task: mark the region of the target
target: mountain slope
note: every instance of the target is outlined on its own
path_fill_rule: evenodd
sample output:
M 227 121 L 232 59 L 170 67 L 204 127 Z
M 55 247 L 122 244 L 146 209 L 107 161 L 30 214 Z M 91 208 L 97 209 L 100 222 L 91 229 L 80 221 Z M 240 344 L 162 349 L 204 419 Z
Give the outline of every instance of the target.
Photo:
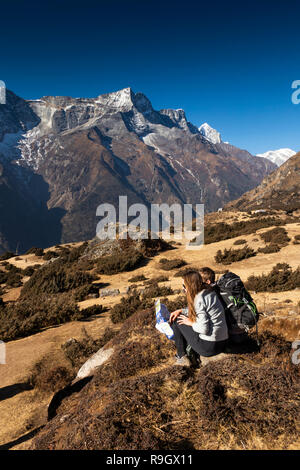
M 259 184 L 265 175 L 276 167 L 268 160 L 250 155 L 249 153 L 223 143 L 215 145 L 207 140 L 187 119 L 183 110 L 164 109 L 159 111 L 154 110 L 148 98 L 141 93 L 134 93 L 129 87 L 117 92 L 102 95 L 92 99 L 47 96 L 35 101 L 25 101 L 9 92 L 8 104 L 0 107 L 5 125 L 1 125 L 0 162 L 5 162 L 7 173 L 20 193 L 33 204 L 35 210 L 34 221 L 30 224 L 40 244 L 44 244 L 44 238 L 38 233 L 37 228 L 41 229 L 40 216 L 41 207 L 45 218 L 43 225 L 51 226 L 52 230 L 46 232 L 47 244 L 80 240 L 94 237 L 97 223 L 96 208 L 101 203 L 111 203 L 118 209 L 118 195 L 127 195 L 129 205 L 138 201 L 147 205 L 154 203 L 204 203 L 206 212 L 214 210 Z M 3 245 L 13 248 L 15 241 L 11 242 L 11 233 L 18 231 L 17 222 L 2 232 Z M 39 178 L 39 186 L 33 183 Z M 28 247 L 27 241 L 21 246 Z M 2 211 L 1 218 L 6 215 Z M 53 216 L 56 223 L 51 222 Z
M 254 189 L 246 193 L 238 199 L 227 204 L 226 209 L 233 209 L 245 210 L 266 208 L 286 210 L 295 210 L 300 208 L 300 153 L 297 154 L 289 158 L 286 162 L 270 175 L 266 177 L 260 185 Z

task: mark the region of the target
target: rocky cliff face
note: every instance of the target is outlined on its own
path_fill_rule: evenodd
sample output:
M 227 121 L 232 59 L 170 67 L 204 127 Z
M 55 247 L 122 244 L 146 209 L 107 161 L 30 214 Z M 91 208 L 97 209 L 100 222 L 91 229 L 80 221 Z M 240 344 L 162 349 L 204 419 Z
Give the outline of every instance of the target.
M 290 158 L 274 172 L 265 178 L 259 186 L 243 195 L 238 199 L 227 204 L 225 208 L 232 209 L 246 210 L 259 209 L 274 209 L 290 211 L 296 210 L 300 208 L 300 152 Z
M 205 138 L 196 127 L 187 120 L 183 109 L 155 111 L 146 96 L 127 88 L 116 92 L 103 95 L 93 99 L 47 96 L 35 101 L 25 101 L 9 92 L 7 105 L 0 105 L 0 159 L 8 179 L 0 181 L 1 188 L 7 190 L 7 181 L 32 208 L 31 230 L 42 245 L 47 240 L 67 242 L 91 238 L 95 235 L 97 220 L 96 209 L 99 204 L 106 202 L 118 206 L 119 195 L 128 195 L 128 205 L 135 202 L 152 203 L 204 203 L 206 211 L 214 210 L 259 184 L 265 175 L 274 169 L 275 165 L 262 158 L 254 157 L 246 152 L 223 143 L 214 144 Z M 4 246 L 14 247 L 10 241 L 18 226 L 12 222 L 0 227 Z M 4 210 L 7 197 L 3 191 L 1 220 L 8 216 Z M 41 211 L 44 223 L 50 227 L 48 232 L 41 236 Z M 28 247 L 29 240 L 21 246 Z

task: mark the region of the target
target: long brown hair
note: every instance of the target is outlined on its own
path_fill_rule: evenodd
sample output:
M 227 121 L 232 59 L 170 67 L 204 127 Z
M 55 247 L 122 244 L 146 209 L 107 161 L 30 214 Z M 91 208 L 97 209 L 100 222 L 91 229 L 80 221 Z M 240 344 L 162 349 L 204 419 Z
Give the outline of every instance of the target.
M 185 273 L 182 277 L 184 282 L 184 286 L 185 286 L 188 305 L 189 314 L 188 315 L 191 320 L 194 321 L 196 320 L 196 314 L 194 306 L 194 300 L 196 295 L 208 286 L 204 283 L 200 274 L 198 271 L 190 271 Z

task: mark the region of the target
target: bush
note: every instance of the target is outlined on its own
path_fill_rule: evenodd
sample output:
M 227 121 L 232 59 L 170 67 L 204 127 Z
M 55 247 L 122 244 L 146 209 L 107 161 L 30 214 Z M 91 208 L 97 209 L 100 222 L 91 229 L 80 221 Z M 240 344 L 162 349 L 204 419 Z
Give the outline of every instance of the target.
M 247 243 L 248 242 L 244 239 L 240 239 L 236 240 L 233 244 L 234 245 L 239 245 Z
M 97 339 L 93 339 L 87 332 L 84 327 L 82 330 L 83 332 L 83 339 L 79 340 L 71 339 L 61 346 L 65 356 L 70 362 L 73 368 L 79 369 L 90 356 L 96 352 L 115 336 L 117 333 L 108 326 L 101 337 Z
M 225 265 L 240 261 L 247 258 L 255 256 L 256 254 L 255 250 L 247 246 L 243 247 L 245 248 L 235 250 L 231 248 L 228 250 L 225 248 L 223 252 L 219 249 L 215 257 L 215 261 L 218 263 L 221 263 Z
M 159 262 L 161 266 L 159 267 L 162 269 L 168 271 L 185 266 L 187 263 L 182 259 L 171 259 L 161 258 Z
M 139 244 L 139 251 L 141 251 L 143 255 L 147 257 L 151 257 L 156 255 L 161 252 L 171 250 L 175 248 L 171 245 L 171 244 L 160 238 L 156 239 L 147 238 L 149 239 L 147 239 L 142 240 Z
M 13 303 L 6 303 L 0 307 L 0 338 L 5 341 L 13 340 L 37 333 L 44 328 L 64 323 L 70 321 L 85 318 L 84 310 L 81 312 L 75 302 L 66 294 L 61 294 L 52 297 L 41 295 L 37 298 L 19 300 Z
M 50 362 L 48 357 L 46 356 L 36 363 L 33 367 L 28 381 L 31 386 L 41 392 L 50 392 L 54 393 L 68 385 L 74 377 L 70 370 L 65 367 L 61 366 L 53 366 Z
M 259 276 L 254 275 L 249 277 L 245 285 L 248 290 L 259 292 L 277 292 L 290 290 L 295 289 L 300 287 L 300 268 L 297 268 L 294 272 L 288 264 L 284 263 L 279 263 L 275 266 L 274 266 L 269 274 L 263 274 Z
M 293 244 L 300 244 L 300 235 L 295 235 L 297 236 L 294 236 Z
M 152 295 L 157 296 L 166 295 L 170 295 L 172 289 L 168 288 L 165 289 L 164 287 L 160 288 L 156 285 L 154 289 L 151 285 L 148 291 L 142 295 L 136 292 L 134 292 L 130 295 L 121 299 L 120 303 L 116 304 L 110 311 L 110 316 L 113 323 L 123 322 L 127 319 L 133 314 L 140 311 L 151 308 L 153 312 L 153 319 L 154 317 L 154 303 Z
M 128 282 L 137 282 L 147 280 L 147 278 L 142 274 L 143 275 L 138 275 L 131 277 L 133 278 L 128 279 Z
M 84 318 L 87 318 L 94 315 L 98 315 L 104 312 L 103 306 L 99 304 L 96 304 L 80 310 L 81 314 Z
M 1 255 L 0 256 L 0 261 L 3 261 L 11 258 L 15 256 L 15 254 L 13 252 L 7 251 Z
M 193 267 L 186 267 L 188 268 L 184 268 L 178 271 L 174 274 L 174 277 L 183 277 L 183 276 L 191 271 L 198 271 L 198 269 Z
M 82 286 L 91 283 L 94 278 L 90 274 L 76 270 L 76 267 L 65 265 L 60 260 L 42 267 L 32 275 L 30 279 L 25 284 L 21 292 L 21 297 L 26 298 L 38 295 L 42 293 L 52 294 L 65 292 Z
M 51 259 L 59 257 L 59 254 L 57 252 L 50 250 L 45 253 L 44 253 L 43 257 L 44 258 L 42 259 L 47 261 Z
M 36 256 L 40 257 L 44 255 L 44 251 L 43 248 L 35 247 L 33 247 L 29 249 L 25 254 L 27 255 L 31 254 L 35 254 Z
M 32 275 L 34 272 L 36 268 L 33 267 L 35 266 L 30 266 L 26 267 L 23 271 L 23 275 L 26 276 L 30 276 L 28 277 L 32 276 Z
M 20 287 L 22 284 L 21 279 L 22 281 L 22 270 L 9 263 L 8 262 L 5 266 L 5 273 L 4 271 L 0 271 L 0 284 L 6 284 L 7 287 L 16 288 L 16 287 Z
M 165 282 L 169 281 L 169 278 L 166 276 L 162 275 L 155 278 L 150 279 L 144 282 L 145 287 L 147 285 L 149 285 L 156 284 L 161 282 Z
M 159 287 L 157 283 L 153 283 L 155 284 L 152 284 L 144 290 L 143 295 L 143 299 L 149 298 L 160 297 L 164 296 L 171 295 L 174 293 L 172 288 L 167 286 L 160 286 Z
M 134 313 L 138 311 L 143 309 L 143 304 L 140 295 L 136 293 L 134 293 L 127 297 L 123 297 L 120 302 L 120 303 L 115 305 L 110 311 L 110 315 L 112 323 L 116 323 L 124 321 Z
M 162 299 L 162 303 L 164 303 L 167 307 L 170 313 L 171 312 L 172 312 L 179 309 L 186 308 L 187 306 L 187 300 L 185 295 L 181 295 L 172 300 L 166 299 Z
M 288 237 L 286 229 L 282 227 L 277 227 L 261 234 L 260 233 L 260 237 L 266 242 L 264 243 L 271 243 L 275 245 L 286 246 L 290 240 L 290 238 Z
M 274 243 L 271 243 L 265 247 L 261 248 L 258 248 L 258 252 L 266 254 L 272 253 L 279 252 L 281 248 L 279 245 Z
M 75 301 L 80 302 L 86 299 L 88 295 L 92 293 L 97 294 L 97 297 L 99 297 L 99 287 L 94 284 L 83 284 L 85 285 L 78 287 L 79 288 L 75 289 L 74 294 L 73 296 Z
M 286 224 L 289 220 L 288 218 L 284 220 L 273 217 L 264 217 L 251 220 L 236 222 L 232 224 L 228 224 L 224 222 L 219 223 L 210 225 L 206 225 L 204 230 L 205 244 L 215 243 L 215 242 L 253 233 L 260 229 L 265 228 L 276 225 L 278 226 Z
M 138 266 L 144 258 L 143 254 L 135 249 L 136 248 L 129 248 L 124 250 L 120 250 L 111 255 L 101 257 L 97 262 L 97 266 L 96 269 L 99 274 L 116 274 L 121 272 L 128 271 L 132 270 Z

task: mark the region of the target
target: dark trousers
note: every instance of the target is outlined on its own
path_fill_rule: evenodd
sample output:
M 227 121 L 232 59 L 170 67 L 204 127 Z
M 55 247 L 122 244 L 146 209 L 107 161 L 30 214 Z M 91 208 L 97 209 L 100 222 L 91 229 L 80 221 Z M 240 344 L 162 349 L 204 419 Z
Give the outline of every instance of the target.
M 171 326 L 174 332 L 174 338 L 178 356 L 181 357 L 186 354 L 186 348 L 189 343 L 190 347 L 197 353 L 202 356 L 208 357 L 216 355 L 222 352 L 227 344 L 227 340 L 221 341 L 207 341 L 200 338 L 198 333 L 194 331 L 192 327 L 184 324 L 179 325 L 176 320 Z

